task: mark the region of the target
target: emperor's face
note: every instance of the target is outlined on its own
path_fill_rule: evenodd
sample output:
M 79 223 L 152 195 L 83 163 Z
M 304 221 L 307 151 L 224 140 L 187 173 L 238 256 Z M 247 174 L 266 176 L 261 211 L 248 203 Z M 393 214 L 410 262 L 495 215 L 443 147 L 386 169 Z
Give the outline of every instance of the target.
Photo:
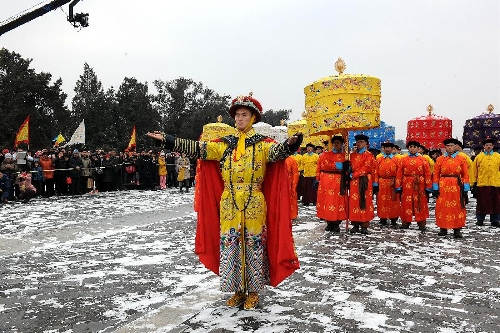
M 252 113 L 248 108 L 244 107 L 239 107 L 235 112 L 235 127 L 240 131 L 244 131 L 248 126 L 252 118 Z

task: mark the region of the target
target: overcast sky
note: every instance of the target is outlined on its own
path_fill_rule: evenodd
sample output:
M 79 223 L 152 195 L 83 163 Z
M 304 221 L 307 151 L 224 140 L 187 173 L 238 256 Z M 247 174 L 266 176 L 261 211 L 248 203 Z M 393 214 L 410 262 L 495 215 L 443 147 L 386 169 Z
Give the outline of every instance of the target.
M 500 0 L 308 0 L 254 0 L 250 1 L 226 0 L 83 0 L 74 7 L 76 13 L 89 13 L 89 27 L 79 30 L 72 27 L 66 20 L 68 4 L 0 36 L 0 46 L 32 59 L 32 67 L 38 72 L 51 72 L 55 78 L 62 78 L 64 91 L 69 95 L 67 103 L 70 107 L 76 81 L 83 72 L 83 65 L 86 61 L 94 70 L 106 89 L 112 86 L 117 90 L 124 77 L 132 77 L 150 84 L 156 79 L 171 80 L 182 76 L 199 82 L 221 94 L 235 96 L 252 91 L 266 109 L 293 109 L 291 120 L 298 120 L 304 108 L 304 87 L 316 80 L 335 74 L 334 64 L 339 56 L 345 60 L 348 74 L 366 74 L 380 78 L 382 83 L 381 119 L 396 128 L 396 138 L 406 138 L 407 120 L 427 114 L 426 107 L 432 103 L 435 114 L 453 119 L 453 135 L 462 138 L 464 121 L 483 113 L 491 102 L 496 108 L 494 113 L 500 113 Z M 0 21 L 39 4 L 41 0 L 0 0 Z M 150 93 L 155 92 L 151 84 Z

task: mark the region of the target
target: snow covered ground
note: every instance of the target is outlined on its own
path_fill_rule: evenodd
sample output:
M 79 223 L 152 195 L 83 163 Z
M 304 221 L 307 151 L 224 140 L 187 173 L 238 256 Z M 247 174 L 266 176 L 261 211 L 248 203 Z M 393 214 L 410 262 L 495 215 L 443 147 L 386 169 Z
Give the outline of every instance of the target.
M 299 217 L 294 223 L 294 233 L 301 269 L 277 288 L 269 288 L 263 296 L 259 308 L 249 311 L 225 307 L 225 299 L 231 295 L 218 292 L 218 278 L 199 264 L 193 252 L 194 243 L 195 217 L 192 208 L 192 194 L 182 194 L 173 189 L 161 191 L 128 191 L 73 197 L 38 199 L 26 204 L 16 203 L 0 206 L 0 332 L 315 332 L 500 332 L 500 285 L 499 229 L 474 226 L 474 198 L 469 205 L 468 222 L 463 239 L 439 238 L 433 218 L 429 218 L 429 231 L 423 235 L 414 227 L 406 231 L 379 226 L 375 219 L 371 235 L 332 234 L 324 231 L 324 223 L 315 218 L 315 207 L 300 207 Z

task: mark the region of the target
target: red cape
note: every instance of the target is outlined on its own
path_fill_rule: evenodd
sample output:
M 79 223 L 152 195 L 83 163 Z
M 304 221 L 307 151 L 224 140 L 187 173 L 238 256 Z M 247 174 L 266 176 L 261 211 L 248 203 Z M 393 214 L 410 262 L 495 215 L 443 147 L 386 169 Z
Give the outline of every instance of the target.
M 272 163 L 268 163 L 262 189 L 267 205 L 267 245 L 270 280 L 270 285 L 275 287 L 299 268 L 299 264 L 294 245 L 290 212 L 289 178 L 284 160 Z M 195 252 L 199 257 L 200 262 L 219 276 L 220 248 L 220 200 L 224 187 L 218 161 L 201 161 L 196 186 L 199 190 L 196 200 L 198 217 L 195 244 Z

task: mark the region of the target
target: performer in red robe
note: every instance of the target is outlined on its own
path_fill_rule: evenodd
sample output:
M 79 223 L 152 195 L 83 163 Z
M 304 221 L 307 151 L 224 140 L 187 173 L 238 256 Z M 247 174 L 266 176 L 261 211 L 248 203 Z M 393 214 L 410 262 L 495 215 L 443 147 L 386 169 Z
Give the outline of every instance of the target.
M 411 140 L 407 142 L 408 155 L 401 158 L 401 167 L 398 171 L 396 181 L 397 190 L 401 193 L 401 210 L 400 215 L 402 222 L 401 229 L 408 229 L 414 217 L 421 232 L 426 231 L 426 220 L 429 216 L 429 211 L 427 201 L 426 191 L 431 193 L 431 178 L 429 164 L 427 160 L 418 153 L 419 142 Z
M 377 156 L 376 161 L 375 177 L 373 185 L 373 190 L 377 197 L 377 214 L 380 219 L 380 225 L 387 225 L 388 218 L 390 220 L 392 226 L 397 226 L 397 222 L 400 212 L 400 194 L 396 192 L 396 179 L 397 173 L 401 166 L 400 159 L 393 154 L 392 152 L 394 145 L 392 142 L 383 142 L 381 145 L 383 152 Z
M 462 238 L 461 228 L 465 227 L 466 213 L 466 205 L 468 202 L 468 192 L 470 189 L 468 168 L 466 159 L 459 154 L 458 140 L 451 138 L 443 141 L 446 151 L 444 154 L 437 159 L 434 167 L 433 184 L 433 188 L 436 198 L 436 206 L 435 210 L 436 220 L 436 224 L 440 229 L 438 236 L 446 236 L 449 229 L 454 229 L 454 238 Z
M 346 206 L 347 202 L 347 191 L 341 188 L 341 173 L 344 166 L 345 154 L 342 148 L 344 141 L 343 136 L 333 136 L 331 140 L 333 147 L 331 151 L 323 152 L 319 157 L 316 174 L 316 180 L 319 182 L 316 209 L 317 207 L 317 217 L 324 219 L 327 223 L 326 231 L 340 232 L 340 223 L 347 218 Z
M 372 153 L 368 151 L 367 145 L 369 138 L 363 134 L 355 135 L 356 145 L 356 151 L 350 154 L 351 172 L 351 180 L 349 190 L 349 218 L 353 226 L 350 230 L 351 234 L 359 232 L 363 234 L 368 234 L 368 228 L 372 219 L 374 218 L 374 207 L 372 198 L 373 194 L 372 190 L 373 174 L 375 167 L 375 159 Z

